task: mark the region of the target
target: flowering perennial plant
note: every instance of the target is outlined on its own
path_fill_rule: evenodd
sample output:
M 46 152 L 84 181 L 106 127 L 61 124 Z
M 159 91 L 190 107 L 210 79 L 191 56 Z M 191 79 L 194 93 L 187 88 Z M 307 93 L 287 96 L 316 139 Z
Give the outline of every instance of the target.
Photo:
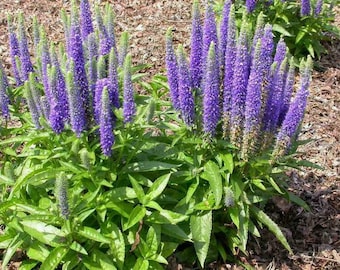
M 224 10 L 230 11 L 228 15 L 225 11 L 222 20 L 222 24 L 228 23 L 228 27 L 220 27 L 224 32 L 218 34 L 221 39 L 228 38 L 222 42 L 216 40 L 216 30 L 215 18 L 210 12 L 211 8 L 208 4 L 205 21 L 203 34 L 204 46 L 192 48 L 192 54 L 201 55 L 203 70 L 202 104 L 203 115 L 193 115 L 192 104 L 188 106 L 181 105 L 180 110 L 184 122 L 191 126 L 196 118 L 196 128 L 200 126 L 198 122 L 202 120 L 204 133 L 217 138 L 224 132 L 224 139 L 228 140 L 240 149 L 243 158 L 247 160 L 249 155 L 260 154 L 263 149 L 267 149 L 276 144 L 275 152 L 276 159 L 278 153 L 284 154 L 289 148 L 289 143 L 280 143 L 283 138 L 282 132 L 288 128 L 282 123 L 290 124 L 289 132 L 285 132 L 285 138 L 293 139 L 300 123 L 301 123 L 306 102 L 311 67 L 310 63 L 301 68 L 301 88 L 298 92 L 298 101 L 291 101 L 294 82 L 294 70 L 291 57 L 288 53 L 287 46 L 282 38 L 274 49 L 274 38 L 271 25 L 263 25 L 263 18 L 259 18 L 251 43 L 253 47 L 249 47 L 250 34 L 246 16 L 244 16 L 241 29 L 238 35 L 235 26 L 235 13 L 233 5 L 226 1 Z M 178 81 L 179 93 L 179 99 L 184 103 L 193 99 L 187 97 L 194 95 L 194 87 L 190 87 L 189 78 L 194 78 L 195 74 L 188 75 L 183 50 L 180 46 L 177 62 L 180 63 L 176 72 L 175 65 L 168 65 L 168 78 L 170 82 Z M 197 30 L 198 12 L 194 11 L 193 20 L 195 22 L 192 35 L 192 44 L 199 39 Z M 172 63 L 176 63 L 176 59 L 173 59 L 170 36 L 167 35 L 167 57 L 172 59 Z M 300 104 L 299 111 L 293 119 L 291 113 L 287 113 L 296 102 Z M 207 57 L 204 58 L 206 45 L 210 41 L 210 49 Z M 224 55 L 224 63 L 218 63 L 216 55 Z M 224 48 L 219 47 L 219 51 L 217 51 L 216 43 L 224 44 Z M 276 149 L 280 145 L 285 147 L 285 151 Z M 194 2 L 194 10 L 197 9 L 197 2 Z M 223 90 L 223 95 L 219 94 L 219 89 Z M 224 74 L 220 74 L 219 70 L 224 70 Z M 193 51 L 202 49 L 201 53 Z M 189 106 L 191 114 L 187 114 Z M 239 37 L 235 43 L 235 36 Z M 190 58 L 196 62 L 197 58 Z M 223 112 L 223 118 L 219 112 Z M 217 124 L 221 123 L 222 128 Z M 302 90 L 304 94 L 299 94 Z M 200 108 L 195 111 L 200 112 Z

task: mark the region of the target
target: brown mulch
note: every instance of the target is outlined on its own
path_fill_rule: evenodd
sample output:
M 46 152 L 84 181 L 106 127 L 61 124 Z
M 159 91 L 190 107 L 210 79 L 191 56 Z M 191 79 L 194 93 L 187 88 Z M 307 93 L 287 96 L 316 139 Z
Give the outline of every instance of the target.
M 316 69 L 313 73 L 313 77 L 308 106 L 302 128 L 300 138 L 314 140 L 301 148 L 301 156 L 323 167 L 324 170 L 307 169 L 303 172 L 290 171 L 291 189 L 309 204 L 311 212 L 305 211 L 299 207 L 291 205 L 287 202 L 276 200 L 266 209 L 270 215 L 282 228 L 294 252 L 294 256 L 289 256 L 269 232 L 262 230 L 262 239 L 251 239 L 249 245 L 250 255 L 241 259 L 259 269 L 299 269 L 303 270 L 322 269 L 340 269 L 340 143 L 340 124 L 339 119 L 340 111 L 340 41 L 336 40 L 325 45 L 330 53 L 315 63 Z M 109 1 L 95 1 L 101 3 L 110 2 L 116 14 L 116 30 L 118 38 L 122 31 L 128 31 L 130 35 L 130 48 L 135 64 L 151 64 L 152 66 L 148 71 L 151 75 L 160 72 L 164 73 L 164 36 L 167 28 L 171 26 L 175 29 L 175 43 L 182 43 L 185 48 L 189 48 L 191 8 L 192 0 L 130 0 L 124 1 L 113 0 Z M 69 1 L 43 0 L 30 1 L 22 0 L 0 0 L 0 57 L 9 67 L 6 13 L 14 14 L 21 10 L 25 13 L 26 27 L 31 30 L 30 23 L 33 16 L 37 16 L 39 21 L 45 26 L 49 36 L 54 42 L 64 42 L 63 30 L 59 18 L 60 8 L 69 8 Z M 232 264 L 214 265 L 208 269 L 243 269 Z M 174 261 L 169 269 L 188 269 Z M 340 27 L 340 11 L 334 23 Z M 11 269 L 16 269 L 15 262 Z

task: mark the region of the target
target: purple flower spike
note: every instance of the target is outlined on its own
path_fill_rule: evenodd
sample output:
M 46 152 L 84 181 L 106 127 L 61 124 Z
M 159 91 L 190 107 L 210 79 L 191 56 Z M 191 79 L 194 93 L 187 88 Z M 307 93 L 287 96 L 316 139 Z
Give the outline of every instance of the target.
M 246 4 L 247 12 L 249 13 L 253 12 L 256 6 L 256 0 L 246 0 Z
M 289 68 L 287 76 L 285 83 L 283 95 L 283 102 L 280 114 L 279 121 L 279 125 L 281 125 L 283 121 L 288 110 L 292 94 L 294 86 L 295 80 L 295 68 L 294 59 L 295 58 L 291 57 L 289 63 Z
M 169 28 L 166 34 L 166 54 L 165 59 L 166 63 L 167 75 L 169 85 L 170 95 L 173 106 L 176 110 L 180 110 L 180 105 L 178 89 L 178 66 L 176 57 L 173 46 L 172 37 L 172 30 L 173 29 Z
M 103 154 L 107 156 L 111 156 L 112 152 L 112 146 L 114 143 L 114 135 L 113 130 L 114 122 L 114 118 L 111 107 L 111 104 L 107 87 L 105 86 L 102 90 L 101 104 L 100 117 L 100 143 Z
M 309 16 L 311 13 L 311 4 L 310 0 L 301 0 L 301 11 L 300 9 L 301 16 Z
M 111 88 L 109 88 L 109 95 L 110 101 L 114 107 L 118 108 L 120 107 L 119 96 L 119 84 L 118 80 L 117 63 L 116 56 L 114 48 L 112 48 L 110 53 L 109 56 L 109 73 L 108 77 L 111 85 Z
M 182 45 L 179 45 L 177 54 L 178 64 L 178 81 L 179 99 L 181 111 L 181 116 L 183 120 L 187 126 L 192 126 L 194 123 L 194 116 L 195 112 L 194 107 L 194 99 L 193 94 L 191 90 L 191 83 L 188 64 L 185 55 Z
M 121 35 L 119 47 L 118 61 L 118 65 L 121 66 L 123 66 L 124 60 L 127 54 L 128 50 L 128 46 L 129 36 L 127 32 L 123 32 Z
M 251 55 L 251 57 L 253 60 L 255 48 L 259 39 L 261 39 L 264 33 L 264 29 L 265 25 L 263 12 L 260 12 L 260 13 L 257 18 L 255 32 L 253 37 L 253 41 L 251 51 L 252 49 Z
M 204 132 L 210 136 L 214 136 L 215 134 L 217 125 L 220 118 L 219 97 L 219 77 L 218 79 L 219 74 L 218 72 L 219 68 L 217 65 L 215 49 L 215 44 L 212 42 L 210 46 L 207 61 L 207 63 L 204 80 L 205 82 L 203 94 L 203 124 Z
M 206 9 L 204 22 L 203 33 L 203 45 L 202 58 L 202 62 L 203 70 L 205 69 L 207 60 L 208 53 L 211 42 L 214 42 L 215 46 L 215 52 L 218 52 L 218 40 L 216 22 L 215 18 L 215 14 L 213 10 L 212 4 L 209 2 Z M 219 66 L 218 57 L 218 55 L 216 55 L 217 59 L 217 66 Z M 201 85 L 202 88 L 204 88 L 204 85 Z
M 86 114 L 90 120 L 91 111 L 90 113 L 90 100 L 88 86 L 88 82 L 86 73 L 85 68 L 85 63 L 82 42 L 80 30 L 79 25 L 79 19 L 77 11 L 75 6 L 73 5 L 72 9 L 71 20 L 70 32 L 69 37 L 69 42 L 68 55 L 74 63 L 74 81 L 75 87 L 79 92 L 82 104 L 85 108 Z M 83 120 L 87 121 L 85 118 Z
M 99 50 L 99 54 L 102 55 L 108 55 L 111 49 L 114 45 L 113 41 L 112 41 L 104 24 L 103 19 L 98 6 L 97 6 L 95 10 L 96 12 L 96 19 L 99 31 L 100 43 Z
M 52 64 L 56 69 L 56 87 L 57 91 L 56 92 L 58 97 L 58 101 L 61 108 L 60 110 L 63 116 L 63 121 L 66 122 L 70 119 L 69 113 L 69 109 L 67 95 L 67 91 L 66 86 L 65 79 L 60 66 L 55 49 L 52 43 L 51 50 L 51 60 Z
M 17 87 L 18 86 L 22 85 L 23 83 L 21 79 L 20 72 L 20 67 L 18 66 L 17 59 L 18 58 L 20 57 L 20 53 L 19 49 L 18 40 L 16 35 L 13 29 L 10 16 L 8 16 L 8 24 L 9 36 L 9 40 L 10 54 L 12 67 Z
M 229 19 L 228 26 L 228 37 L 226 46 L 225 57 L 224 81 L 223 86 L 223 127 L 224 137 L 226 138 L 229 132 L 230 128 L 231 104 L 231 96 L 233 84 L 233 79 L 234 69 L 236 54 L 236 34 L 235 13 L 235 9 L 233 4 L 230 9 Z
M 98 52 L 97 43 L 95 35 L 95 33 L 90 33 L 92 34 L 89 34 L 86 41 L 87 45 L 88 55 L 88 68 L 87 72 L 89 84 L 90 91 L 90 95 L 93 97 L 94 96 L 95 86 L 97 79 L 97 60 Z
M 123 113 L 124 123 L 132 122 L 136 112 L 136 107 L 134 99 L 134 93 L 132 80 L 131 73 L 132 64 L 131 61 L 131 56 L 132 55 L 128 54 L 127 55 L 124 62 L 124 70 L 123 91 Z
M 26 39 L 24 20 L 23 14 L 20 14 L 18 19 L 19 27 L 18 29 L 19 33 L 18 37 L 20 57 L 21 65 L 21 73 L 23 81 L 24 81 L 28 80 L 29 74 L 30 72 L 34 72 L 34 69 L 32 63 L 30 59 L 30 54 L 28 48 L 27 37 Z
M 287 47 L 282 37 L 281 37 L 277 45 L 275 54 L 274 58 L 274 62 L 277 62 L 277 68 L 279 68 L 282 62 L 285 58 L 287 53 Z
M 315 3 L 314 16 L 317 16 L 321 14 L 323 5 L 323 0 L 317 0 L 316 5 Z
M 8 86 L 8 81 L 6 75 L 4 71 L 1 62 L 0 64 L 0 115 L 1 115 L 6 119 L 8 119 L 10 117 L 9 110 L 8 105 L 9 107 L 9 99 L 7 94 Z
M 233 80 L 232 96 L 231 125 L 231 142 L 237 146 L 240 146 L 242 133 L 242 129 L 244 120 L 244 114 L 246 95 L 247 84 L 248 82 L 250 57 L 248 49 L 247 25 L 244 19 L 243 21 L 237 46 L 236 57 L 235 62 Z
M 310 56 L 308 56 L 307 62 L 302 65 L 300 86 L 298 91 L 294 100 L 289 107 L 288 111 L 282 124 L 282 126 L 277 136 L 276 144 L 274 148 L 273 155 L 274 160 L 283 155 L 290 146 L 291 142 L 297 131 L 298 127 L 301 122 L 303 118 L 305 107 L 306 107 L 307 99 L 309 93 L 308 89 L 310 84 L 311 76 L 312 65 L 312 61 Z
M 52 66 L 48 71 L 49 86 L 51 91 L 51 96 L 49 100 L 50 108 L 49 120 L 50 122 L 51 127 L 55 133 L 59 134 L 63 131 L 64 127 L 64 113 L 62 110 L 62 105 L 59 99 L 57 84 L 57 72 L 56 67 Z
M 50 55 L 49 51 L 48 42 L 46 36 L 46 34 L 43 28 L 41 28 L 40 38 L 39 45 L 39 52 L 41 59 L 41 66 L 42 82 L 44 87 L 44 91 L 46 96 L 48 100 L 51 100 L 51 94 L 49 84 L 49 80 L 47 72 L 48 65 L 52 64 L 51 63 Z
M 90 6 L 88 0 L 81 0 L 80 5 L 80 14 L 81 28 L 82 40 L 86 40 L 89 34 L 90 34 L 94 31 L 92 22 Z
M 29 81 L 25 81 L 24 86 L 24 90 L 25 96 L 30 113 L 32 118 L 33 124 L 34 124 L 36 129 L 40 129 L 41 127 L 39 120 L 40 115 L 35 103 L 32 93 L 30 83 Z
M 195 0 L 193 4 L 192 11 L 192 22 L 191 43 L 190 66 L 190 70 L 192 85 L 193 88 L 200 88 L 203 74 L 202 67 L 202 55 L 203 35 L 201 21 L 201 16 L 199 6 L 199 1 Z
M 229 20 L 229 16 L 232 3 L 230 0 L 226 0 L 224 6 L 223 10 L 221 23 L 220 28 L 220 38 L 219 51 L 219 55 L 220 59 L 219 62 L 224 68 L 225 60 L 225 55 L 228 38 L 228 33 L 229 25 L 228 27 Z
M 74 76 L 76 68 L 74 65 L 73 61 L 71 60 L 70 64 L 69 62 L 70 67 L 70 71 L 66 74 L 66 81 L 68 96 L 70 119 L 71 126 L 73 131 L 76 133 L 77 137 L 80 137 L 82 131 L 84 131 L 86 127 L 86 118 L 85 109 L 83 103 L 83 99 L 79 98 L 81 93 L 78 85 L 75 81 Z
M 96 67 L 97 71 L 97 80 L 102 79 L 107 77 L 107 68 L 106 64 L 107 57 L 103 55 L 100 55 L 98 58 Z
M 95 96 L 95 106 L 94 111 L 96 123 L 97 121 L 98 125 L 100 120 L 100 115 L 102 107 L 101 101 L 102 99 L 102 92 L 104 88 L 106 88 L 108 92 L 110 104 L 117 108 L 118 108 L 119 104 L 119 102 L 118 97 L 119 99 L 118 87 L 114 88 L 110 79 L 106 78 L 97 81 L 96 85 Z
M 111 6 L 107 3 L 105 7 L 105 24 L 107 31 L 107 33 L 113 48 L 114 48 L 117 59 L 118 59 L 118 54 L 116 46 L 116 38 L 114 28 L 115 24 L 114 19 L 114 13 Z M 124 62 L 124 59 L 123 60 Z

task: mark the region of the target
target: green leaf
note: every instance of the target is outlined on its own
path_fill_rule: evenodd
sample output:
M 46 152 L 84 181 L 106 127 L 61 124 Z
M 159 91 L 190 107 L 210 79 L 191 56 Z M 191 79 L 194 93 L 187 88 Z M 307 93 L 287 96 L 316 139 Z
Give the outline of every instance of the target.
M 288 199 L 298 205 L 302 207 L 307 211 L 311 211 L 311 210 L 307 203 L 296 195 L 291 192 L 288 191 Z
M 74 240 L 70 246 L 70 250 L 71 249 L 79 253 L 86 255 L 88 255 L 88 254 L 85 248 L 81 246 L 78 242 L 75 241 Z
M 93 228 L 92 227 L 88 227 L 84 226 L 84 227 L 80 229 L 77 233 L 82 236 L 88 239 L 101 243 L 110 244 L 110 240 L 104 236 L 99 232 Z
M 254 215 L 258 222 L 259 222 L 267 226 L 270 231 L 272 232 L 281 243 L 289 252 L 290 254 L 294 254 L 293 253 L 288 243 L 286 238 L 277 224 L 265 213 L 254 205 L 251 205 L 250 208 L 251 213 Z
M 163 170 L 168 170 L 170 169 L 179 167 L 179 165 L 162 162 L 154 161 L 142 161 L 140 162 L 132 163 L 127 165 L 122 171 L 126 173 L 137 172 L 160 171 Z
M 147 255 L 147 257 L 151 256 L 157 253 L 158 250 L 160 245 L 160 226 L 155 224 L 153 224 L 149 229 L 146 238 L 146 244 L 148 248 Z
M 127 222 L 127 223 L 124 224 L 123 228 L 124 231 L 130 228 L 143 219 L 146 213 L 146 211 L 145 207 L 141 206 L 142 205 L 137 205 L 132 211 Z
M 306 34 L 306 30 L 305 29 L 301 29 L 298 33 L 295 40 L 295 44 L 298 44 L 305 35 Z
M 61 246 L 57 247 L 53 250 L 52 250 L 48 256 L 44 261 L 40 267 L 40 270 L 51 270 L 56 269 L 66 254 L 68 252 L 69 248 L 65 246 Z
M 222 184 L 222 179 L 218 165 L 212 161 L 208 161 L 205 165 L 204 167 L 204 171 L 201 175 L 204 179 L 208 180 L 210 184 L 210 186 L 215 197 L 215 205 L 219 207 L 220 201 L 221 203 L 223 189 Z
M 115 270 L 117 269 L 114 264 L 113 260 L 107 255 L 103 253 L 97 249 L 96 248 L 93 252 L 93 253 L 96 257 L 97 261 L 99 261 L 99 262 L 102 267 L 102 269 L 109 270 Z
M 19 267 L 19 270 L 30 270 L 34 268 L 35 268 L 38 263 L 37 261 L 28 260 L 24 260 L 26 261 L 23 261 Z
M 284 36 L 289 36 L 289 37 L 293 35 L 289 33 L 285 28 L 280 25 L 276 24 L 274 24 L 272 28 L 273 30 L 274 31 L 279 33 L 283 35 Z
M 234 168 L 233 155 L 230 153 L 226 153 L 228 154 L 220 154 L 220 156 L 222 159 L 224 163 L 224 167 L 227 169 L 229 173 L 232 173 Z
M 273 178 L 269 176 L 270 177 L 267 177 L 268 182 L 273 186 L 275 190 L 281 194 L 285 194 L 284 193 L 276 183 L 274 179 Z
M 196 181 L 190 185 L 187 192 L 186 193 L 185 203 L 188 204 L 191 199 L 193 195 L 197 189 L 199 185 L 199 177 L 197 176 L 195 177 Z
M 149 261 L 139 257 L 136 262 L 133 268 L 133 270 L 148 270 L 149 268 Z
M 171 173 L 168 173 L 168 174 L 160 176 L 160 177 L 156 179 L 156 180 L 152 185 L 148 191 L 148 192 L 145 197 L 144 203 L 148 203 L 147 202 L 155 199 L 156 198 L 163 192 L 167 185 L 171 175 Z
M 117 225 L 112 222 L 110 225 L 111 232 L 111 236 L 112 240 L 110 245 L 110 249 L 113 255 L 115 261 L 119 268 L 119 269 L 123 269 L 125 257 L 125 244 L 124 237 Z
M 6 248 L 6 252 L 3 258 L 2 263 L 2 270 L 5 270 L 9 261 L 17 250 L 24 242 L 26 240 L 27 236 L 21 233 L 19 234 L 17 234 L 10 243 L 8 247 Z
M 30 245 L 27 249 L 27 256 L 31 259 L 42 262 L 48 257 L 49 253 L 49 251 L 44 244 L 37 241 L 32 242 Z
M 145 196 L 145 194 L 143 188 L 138 182 L 135 178 L 130 175 L 128 175 L 129 179 L 136 194 L 139 201 L 139 202 L 143 203 Z
M 115 188 L 110 190 L 109 192 L 105 194 L 105 198 L 113 202 L 117 202 L 127 200 L 135 199 L 137 196 L 136 191 L 133 189 L 129 187 L 118 187 L 120 188 Z
M 14 180 L 4 175 L 0 174 L 0 184 L 13 185 L 15 183 Z
M 198 216 L 191 216 L 190 221 L 190 229 L 191 231 L 195 249 L 197 257 L 199 260 L 201 266 L 204 267 L 205 260 L 207 256 L 209 248 L 212 229 L 212 211 L 210 211 Z
M 176 239 L 180 240 L 181 242 L 184 241 L 192 242 L 191 238 L 188 235 L 179 225 L 167 224 L 162 224 L 162 234 L 164 234 Z

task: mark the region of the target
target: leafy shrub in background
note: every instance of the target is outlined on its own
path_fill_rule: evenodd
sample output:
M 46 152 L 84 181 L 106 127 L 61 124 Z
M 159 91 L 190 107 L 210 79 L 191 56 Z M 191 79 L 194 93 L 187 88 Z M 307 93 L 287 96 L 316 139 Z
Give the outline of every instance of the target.
M 280 37 L 283 37 L 289 49 L 290 53 L 299 59 L 309 54 L 314 58 L 320 58 L 321 54 L 326 52 L 322 42 L 340 37 L 340 33 L 338 28 L 332 24 L 335 14 L 333 7 L 338 4 L 338 0 L 309 0 L 295 1 L 291 0 L 287 1 L 277 0 L 269 1 L 265 0 L 261 1 L 256 1 L 248 0 L 246 1 L 235 1 L 235 8 L 240 12 L 237 17 L 240 23 L 242 11 L 246 10 L 249 14 L 250 22 L 253 28 L 255 27 L 256 19 L 260 13 L 264 13 L 264 19 L 273 26 L 273 32 L 275 35 L 275 40 L 278 41 Z M 219 15 L 222 13 L 223 5 L 224 1 L 215 1 L 215 8 Z
M 0 249 L 4 250 L 2 261 L 4 269 L 18 248 L 25 252 L 21 269 L 54 269 L 60 267 L 64 269 L 163 269 L 167 257 L 174 254 L 181 260 L 193 265 L 218 260 L 234 260 L 239 251 L 246 253 L 249 234 L 259 237 L 261 226 L 266 225 L 291 253 L 290 247 L 280 229 L 262 209 L 273 196 L 282 196 L 307 208 L 305 203 L 288 191 L 284 173 L 287 167 L 298 167 L 310 163 L 300 163 L 294 159 L 297 146 L 296 138 L 306 103 L 310 79 L 311 59 L 302 61 L 300 67 L 300 84 L 293 100 L 295 67 L 283 39 L 275 46 L 271 27 L 260 15 L 253 34 L 244 14 L 241 31 L 237 30 L 235 6 L 226 1 L 219 33 L 216 26 L 215 15 L 211 5 L 207 6 L 203 25 L 198 2 L 194 1 L 190 63 L 181 45 L 176 52 L 173 47 L 171 29 L 166 34 L 166 61 L 168 85 L 164 76 L 157 75 L 149 82 L 140 81 L 142 67 L 131 67 L 131 57 L 127 52 L 127 33 L 122 35 L 120 44 L 117 49 L 111 8 L 106 6 L 103 17 L 98 7 L 95 11 L 95 25 L 92 20 L 88 1 L 81 0 L 79 14 L 73 2 L 71 16 L 63 13 L 66 45 L 57 48 L 47 40 L 45 32 L 35 21 L 33 30 L 35 57 L 32 64 L 28 49 L 23 17 L 19 16 L 17 34 L 9 18 L 10 45 L 12 64 L 16 87 L 11 87 L 2 69 L 0 69 L 0 107 L 3 118 L 18 122 L 15 126 L 5 126 L 1 129 L 0 192 L 0 220 L 4 227 L 0 240 Z M 146 89 L 147 95 L 134 94 L 134 82 Z M 167 100 L 168 87 L 171 101 Z M 24 94 L 26 105 L 21 102 Z

